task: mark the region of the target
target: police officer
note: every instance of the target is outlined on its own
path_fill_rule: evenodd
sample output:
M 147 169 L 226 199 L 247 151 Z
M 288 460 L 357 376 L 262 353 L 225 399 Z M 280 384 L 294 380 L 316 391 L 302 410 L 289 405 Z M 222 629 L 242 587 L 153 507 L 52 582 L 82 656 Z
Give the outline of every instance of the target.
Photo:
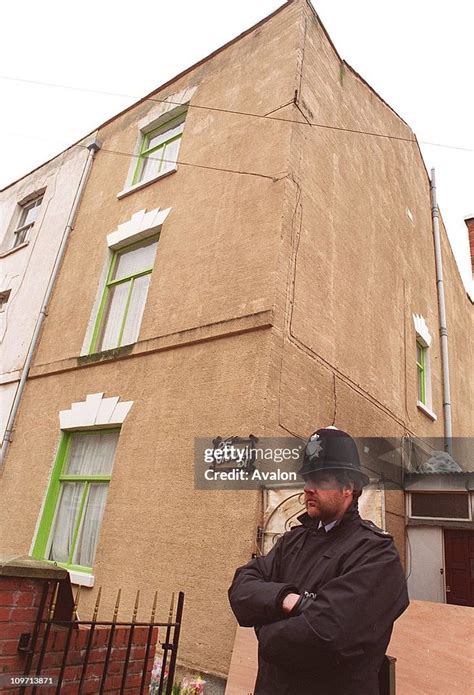
M 300 474 L 305 482 L 304 492 L 306 512 L 298 518 L 300 524 L 284 534 L 266 557 L 258 557 L 237 570 L 229 592 L 230 603 L 240 625 L 255 628 L 259 644 L 259 666 L 254 695 L 379 695 L 379 673 L 395 620 L 409 606 L 405 576 L 392 537 L 369 521 L 361 520 L 358 511 L 358 498 L 369 479 L 362 473 L 356 444 L 348 434 L 333 427 L 317 430 L 307 442 Z

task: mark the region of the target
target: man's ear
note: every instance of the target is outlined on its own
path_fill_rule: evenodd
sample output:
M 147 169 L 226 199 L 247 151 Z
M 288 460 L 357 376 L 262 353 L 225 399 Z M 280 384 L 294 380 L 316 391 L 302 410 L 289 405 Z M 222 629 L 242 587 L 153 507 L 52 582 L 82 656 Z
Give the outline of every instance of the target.
M 343 496 L 345 497 L 352 496 L 352 494 L 355 488 L 355 485 L 353 481 L 352 481 L 345 483 L 343 490 Z

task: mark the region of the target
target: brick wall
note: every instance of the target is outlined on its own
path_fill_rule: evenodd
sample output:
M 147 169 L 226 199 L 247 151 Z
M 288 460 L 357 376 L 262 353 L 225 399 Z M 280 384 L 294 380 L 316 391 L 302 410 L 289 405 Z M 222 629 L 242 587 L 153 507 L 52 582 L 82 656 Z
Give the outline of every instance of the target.
M 0 576 L 0 674 L 11 673 L 22 674 L 26 659 L 24 653 L 17 651 L 19 639 L 22 633 L 32 633 L 39 608 L 45 580 L 36 580 L 28 578 Z
M 23 676 L 28 654 L 17 650 L 21 633 L 33 634 L 44 586 L 49 584 L 48 593 L 49 597 L 55 583 L 43 580 L 0 576 L 0 690 L 7 695 L 18 693 L 18 684 L 8 688 L 11 677 Z M 89 627 L 76 627 L 70 631 L 67 627 L 52 625 L 49 630 L 41 673 L 43 677 L 59 677 L 69 634 L 69 642 L 61 690 L 62 695 L 73 695 L 77 693 L 88 642 L 91 641 L 88 663 L 82 690 L 83 694 L 99 692 L 111 635 L 111 627 L 95 627 L 90 638 L 91 631 Z M 120 691 L 131 627 L 118 626 L 114 630 L 104 691 L 111 693 Z M 139 692 L 148 636 L 148 627 L 134 627 L 127 670 L 126 686 L 123 692 L 130 694 Z M 151 646 L 147 663 L 145 693 L 148 689 L 158 636 L 158 628 L 153 628 Z M 35 674 L 40 652 L 44 641 L 46 626 L 42 625 L 36 646 L 30 675 Z M 56 687 L 41 687 L 42 695 L 49 695 L 56 691 Z

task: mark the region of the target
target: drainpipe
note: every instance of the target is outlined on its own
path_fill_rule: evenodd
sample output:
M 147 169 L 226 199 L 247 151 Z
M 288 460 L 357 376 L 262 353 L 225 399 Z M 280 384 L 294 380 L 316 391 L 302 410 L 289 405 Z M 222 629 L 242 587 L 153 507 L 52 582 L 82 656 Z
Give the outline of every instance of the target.
M 3 470 L 3 466 L 12 436 L 14 423 L 25 386 L 40 333 L 47 313 L 47 309 L 65 252 L 69 236 L 74 224 L 77 212 L 93 162 L 95 155 L 100 148 L 99 142 L 95 139 L 87 146 L 88 154 L 76 192 L 68 218 L 61 242 L 47 287 L 23 368 L 20 380 L 12 406 L 3 439 L 0 455 L 0 475 Z
M 433 229 L 436 271 L 436 276 L 438 300 L 440 325 L 439 329 L 441 346 L 441 355 L 443 382 L 443 403 L 444 425 L 444 448 L 448 453 L 452 454 L 452 422 L 450 388 L 449 375 L 448 340 L 442 263 L 441 247 L 439 223 L 439 211 L 436 194 L 436 189 L 435 168 L 431 169 L 431 205 Z

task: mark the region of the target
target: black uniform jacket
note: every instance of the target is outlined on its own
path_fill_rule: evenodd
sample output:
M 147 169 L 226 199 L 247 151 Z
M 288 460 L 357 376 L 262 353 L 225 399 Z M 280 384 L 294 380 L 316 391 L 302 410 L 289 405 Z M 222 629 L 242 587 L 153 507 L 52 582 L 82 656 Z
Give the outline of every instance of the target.
M 255 627 L 259 643 L 259 668 L 254 695 L 379 695 L 378 675 L 391 634 L 394 620 L 409 606 L 405 577 L 392 537 L 370 522 L 361 519 L 355 504 L 346 513 L 339 524 L 328 532 L 318 528 L 319 521 L 304 514 L 297 519 L 302 523 L 282 536 L 267 556 L 254 559 L 237 571 L 229 591 L 230 603 L 240 626 Z M 288 617 L 281 612 L 281 599 L 290 592 L 315 594 L 298 616 Z

